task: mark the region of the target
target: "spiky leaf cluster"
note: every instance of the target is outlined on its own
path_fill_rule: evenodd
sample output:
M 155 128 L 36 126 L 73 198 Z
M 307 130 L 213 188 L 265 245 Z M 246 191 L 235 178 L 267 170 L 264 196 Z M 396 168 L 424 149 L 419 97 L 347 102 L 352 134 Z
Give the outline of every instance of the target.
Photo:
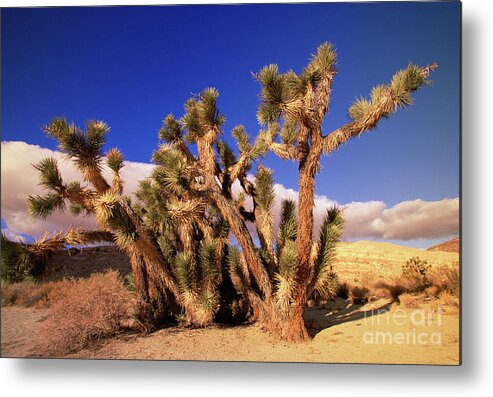
M 406 107 L 412 105 L 413 101 L 411 95 L 419 88 L 430 83 L 428 73 L 418 66 L 412 63 L 406 68 L 401 70 L 394 74 L 390 83 L 385 85 L 378 85 L 373 88 L 371 92 L 370 99 L 362 98 L 357 99 L 349 109 L 348 112 L 350 118 L 355 121 L 363 121 L 365 118 L 372 117 L 373 113 L 380 112 L 382 117 L 388 117 L 400 108 Z
M 123 164 L 124 158 L 122 153 L 119 149 L 115 148 L 111 148 L 106 155 L 106 160 L 107 164 L 111 170 L 117 173 L 120 171 L 123 166 Z
M 181 139 L 183 134 L 179 121 L 175 119 L 172 114 L 168 114 L 165 118 L 162 126 L 158 133 L 159 139 L 171 143 L 175 142 L 180 139 Z
M 34 165 L 34 168 L 39 172 L 40 178 L 40 185 L 46 189 L 58 191 L 63 190 L 64 186 L 61 174 L 58 168 L 57 160 L 50 157 L 42 159 L 39 163 Z
M 185 114 L 181 120 L 181 125 L 188 131 L 185 137 L 186 141 L 191 143 L 195 142 L 203 136 L 209 131 L 220 131 L 221 126 L 226 122 L 225 117 L 220 112 L 217 106 L 217 99 L 220 93 L 214 88 L 208 88 L 204 90 L 195 98 L 190 99 L 185 105 Z
M 106 136 L 110 129 L 108 125 L 102 121 L 92 120 L 86 122 L 84 131 L 74 124 L 68 124 L 65 118 L 59 117 L 51 121 L 44 129 L 47 135 L 57 140 L 58 144 L 59 150 L 67 154 L 73 159 L 75 164 L 82 170 L 88 167 L 99 167 L 101 159 L 103 156 L 102 149 L 105 143 Z
M 50 215 L 55 212 L 59 211 L 63 211 L 66 207 L 64 199 L 59 194 L 53 193 L 49 193 L 43 196 L 38 195 L 28 196 L 28 210 L 30 215 L 34 217 L 38 217 L 42 219 L 46 219 Z
M 233 150 L 227 143 L 223 141 L 219 141 L 218 143 L 217 141 L 217 146 L 219 157 L 220 162 L 222 166 L 224 169 L 228 169 L 235 164 L 236 160 L 237 162 L 236 156 Z
M 320 228 L 319 239 L 317 249 L 317 255 L 314 262 L 314 272 L 312 286 L 313 284 L 312 294 L 314 297 L 327 299 L 332 297 L 336 293 L 337 285 L 337 277 L 332 269 L 336 254 L 336 243 L 340 240 L 342 233 L 344 224 L 344 220 L 341 208 L 334 206 L 328 209 L 323 222 Z
M 255 183 L 256 189 L 255 202 L 261 209 L 268 212 L 271 211 L 275 198 L 274 186 L 274 182 L 273 175 L 271 170 L 263 166 L 259 166 L 257 172 L 255 176 Z
M 310 62 L 299 75 L 291 70 L 285 73 L 280 73 L 277 65 L 272 64 L 265 67 L 255 76 L 261 86 L 261 91 L 260 96 L 261 102 L 258 108 L 257 114 L 257 118 L 260 123 L 265 125 L 274 122 L 279 121 L 282 117 L 288 122 L 294 122 L 304 110 L 303 107 L 303 98 L 309 90 L 316 93 L 323 80 L 330 78 L 336 73 L 336 53 L 333 47 L 330 43 L 323 43 L 318 48 L 316 53 L 312 55 Z
M 16 242 L 9 240 L 2 232 L 1 239 L 1 249 L 0 253 L 1 265 L 1 271 L 2 281 L 6 283 L 14 283 L 29 280 L 33 280 L 42 267 L 39 258 L 36 258 L 28 249 L 28 245 L 20 242 Z
M 277 235 L 277 255 L 280 255 L 285 245 L 289 241 L 295 241 L 297 237 L 297 227 L 298 225 L 296 211 L 296 203 L 292 200 L 284 200 L 282 203 L 280 221 L 280 223 Z
M 159 166 L 152 171 L 152 177 L 157 183 L 170 191 L 181 194 L 188 188 L 190 181 L 190 176 L 188 172 L 187 165 L 182 153 L 174 147 L 169 145 L 164 144 L 159 147 L 159 149 L 153 153 L 153 162 Z

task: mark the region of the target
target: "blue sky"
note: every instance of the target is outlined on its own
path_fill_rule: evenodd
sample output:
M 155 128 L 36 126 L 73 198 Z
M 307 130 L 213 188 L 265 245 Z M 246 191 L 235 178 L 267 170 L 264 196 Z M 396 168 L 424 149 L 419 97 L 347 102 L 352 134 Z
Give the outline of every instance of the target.
M 63 115 L 79 124 L 90 118 L 103 119 L 112 126 L 107 147 L 119 146 L 129 161 L 148 162 L 157 144 L 157 132 L 165 115 L 171 112 L 180 118 L 185 100 L 209 85 L 220 90 L 219 105 L 227 120 L 224 130 L 228 140 L 231 127 L 243 123 L 252 135 L 259 131 L 255 115 L 260 88 L 251 75 L 266 64 L 277 63 L 282 71 L 292 69 L 299 72 L 320 43 L 330 41 L 337 47 L 339 72 L 334 83 L 330 114 L 325 123 L 326 133 L 348 121 L 346 110 L 357 96 L 367 95 L 373 85 L 388 82 L 393 73 L 412 61 L 421 65 L 437 62 L 439 67 L 432 77 L 434 84 L 415 93 L 415 105 L 382 122 L 377 129 L 351 142 L 332 156 L 322 159 L 323 168 L 317 177 L 316 192 L 341 203 L 376 200 L 391 206 L 403 201 L 418 199 L 429 201 L 459 197 L 459 24 L 459 2 L 430 3 L 348 3 L 268 5 L 196 6 L 2 9 L 2 141 L 22 141 L 55 150 L 55 143 L 44 136 L 39 127 L 55 116 Z M 265 162 L 275 170 L 276 181 L 289 188 L 297 189 L 296 165 L 269 155 Z

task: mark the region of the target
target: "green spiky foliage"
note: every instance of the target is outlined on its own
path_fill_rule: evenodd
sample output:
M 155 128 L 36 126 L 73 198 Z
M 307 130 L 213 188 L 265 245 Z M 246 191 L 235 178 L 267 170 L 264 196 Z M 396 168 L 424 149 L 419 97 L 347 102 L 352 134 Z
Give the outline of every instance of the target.
M 316 255 L 315 255 L 312 278 L 308 287 L 308 297 L 312 299 L 318 300 L 322 299 L 326 300 L 331 299 L 336 295 L 339 285 L 336 273 L 332 270 L 336 254 L 336 245 L 339 241 L 343 232 L 344 220 L 341 209 L 336 206 L 332 206 L 327 212 L 323 222 L 320 228 L 318 243 L 315 244 Z
M 277 235 L 277 255 L 280 255 L 283 249 L 285 244 L 289 241 L 296 241 L 297 233 L 297 226 L 296 203 L 292 200 L 283 200 L 281 208 L 280 223 Z
M 192 143 L 196 142 L 210 131 L 214 131 L 218 132 L 226 120 L 224 116 L 219 111 L 216 105 L 216 103 L 219 93 L 215 88 L 207 88 L 194 98 L 191 98 L 185 105 L 185 110 L 186 112 L 181 121 L 181 123 L 187 132 L 185 139 L 187 142 Z M 169 141 L 166 136 L 163 137 Z
M 237 239 L 240 250 L 229 248 L 223 258 L 227 265 L 227 277 L 235 289 L 237 298 L 247 305 L 254 318 L 268 323 L 274 318 L 287 317 L 298 285 L 297 278 L 298 264 L 297 260 L 298 226 L 295 203 L 289 202 L 283 203 L 283 216 L 277 237 L 275 236 L 272 212 L 275 202 L 273 171 L 259 165 L 253 179 L 249 174 L 253 164 L 262 159 L 270 149 L 285 158 L 293 157 L 293 146 L 298 142 L 300 129 L 295 110 L 300 96 L 310 91 L 310 84 L 318 84 L 323 81 L 322 72 L 334 71 L 326 63 L 334 61 L 330 53 L 331 47 L 323 47 L 300 79 L 292 72 L 281 76 L 276 66 L 270 66 L 261 71 L 258 77 L 265 85 L 262 95 L 268 103 L 265 108 L 277 108 L 279 117 L 271 119 L 252 140 L 243 125 L 236 125 L 231 132 L 237 148 L 231 148 L 223 138 L 222 126 L 224 119 L 217 106 L 218 94 L 217 90 L 207 89 L 185 103 L 185 113 L 179 120 L 168 114 L 158 135 L 164 142 L 154 154 L 153 159 L 157 166 L 151 175 L 152 182 L 143 184 L 141 196 L 150 201 L 141 205 L 147 219 L 155 230 L 161 230 L 166 222 L 163 211 L 181 233 L 168 232 L 167 239 L 173 243 L 175 255 L 182 255 L 177 263 L 182 269 L 177 277 L 182 280 L 182 289 L 187 286 L 183 300 L 189 302 L 188 309 L 193 316 L 191 307 L 200 307 L 199 286 L 204 281 L 197 278 L 203 253 L 199 247 L 210 234 L 210 214 L 217 212 L 221 220 Z M 257 247 L 247 225 L 254 222 L 260 244 Z M 317 274 L 317 287 L 330 284 L 318 279 L 327 273 L 320 270 Z M 283 113 L 292 111 L 289 122 L 282 119 Z M 239 190 L 234 196 L 232 186 L 238 181 Z M 254 204 L 251 210 L 246 209 L 249 199 Z M 280 135 L 281 143 L 274 142 Z M 196 151 L 191 149 L 190 145 L 196 145 Z M 191 285 L 187 280 L 195 280 Z
M 269 264 L 268 265 L 269 271 L 271 272 L 277 261 L 274 250 L 274 235 L 272 213 L 275 197 L 273 182 L 273 175 L 271 170 L 262 166 L 259 166 L 255 178 L 254 212 L 255 216 L 255 222 L 258 236 L 261 244 L 262 254 Z
M 310 259 L 310 265 L 313 270 L 307 288 L 307 297 L 316 301 L 330 300 L 336 295 L 339 285 L 337 276 L 333 269 L 333 265 L 336 255 L 336 245 L 341 238 L 344 222 L 342 211 L 338 206 L 329 208 L 320 229 L 318 240 L 314 245 Z M 297 283 L 296 277 L 298 268 L 296 245 L 298 220 L 297 219 L 295 202 L 291 200 L 283 200 L 281 207 L 281 214 L 279 227 L 277 232 L 276 247 L 275 252 L 277 265 L 273 275 L 275 286 L 276 303 L 282 316 L 288 316 L 291 304 L 293 303 L 295 290 Z
M 256 213 L 270 211 L 269 205 L 261 199 L 261 205 L 256 205 L 257 211 L 246 211 L 243 198 L 256 196 L 255 183 L 249 179 L 248 174 L 253 162 L 258 160 L 266 154 L 273 139 L 279 133 L 273 126 L 260 132 L 255 140 L 251 140 L 243 126 L 239 125 L 233 128 L 232 135 L 236 142 L 236 150 L 229 146 L 223 138 L 222 126 L 225 119 L 217 107 L 218 92 L 214 89 L 206 89 L 185 103 L 185 113 L 179 120 L 170 115 L 166 116 L 159 134 L 160 139 L 165 141 L 154 155 L 153 159 L 157 166 L 152 174 L 152 185 L 161 204 L 167 210 L 174 222 L 179 223 L 181 232 L 175 238 L 177 252 L 188 252 L 192 262 L 191 269 L 199 267 L 203 252 L 196 252 L 202 241 L 212 236 L 226 244 L 230 230 L 236 235 L 240 235 L 241 254 L 258 260 L 261 271 L 259 255 L 246 226 L 246 222 L 255 221 Z M 230 272 L 221 271 L 223 281 L 219 287 L 223 292 L 225 282 L 232 286 L 235 275 Z M 157 210 L 153 209 L 153 205 L 145 204 L 145 208 L 147 219 L 157 219 Z M 239 182 L 240 190 L 237 197 L 233 195 L 233 182 Z M 240 292 L 236 291 L 226 301 L 239 303 L 237 299 Z M 229 252 L 222 252 L 220 261 L 226 263 Z M 197 155 L 192 154 L 191 144 L 197 146 Z M 222 306 L 227 304 L 221 295 Z M 212 300 L 203 298 L 203 304 Z
M 278 271 L 275 276 L 277 282 L 276 289 L 276 303 L 281 311 L 282 315 L 285 316 L 289 313 L 290 306 L 293 300 L 293 296 L 296 285 L 296 277 L 297 261 L 296 246 L 294 241 L 288 240 L 283 247 L 279 257 L 279 266 Z

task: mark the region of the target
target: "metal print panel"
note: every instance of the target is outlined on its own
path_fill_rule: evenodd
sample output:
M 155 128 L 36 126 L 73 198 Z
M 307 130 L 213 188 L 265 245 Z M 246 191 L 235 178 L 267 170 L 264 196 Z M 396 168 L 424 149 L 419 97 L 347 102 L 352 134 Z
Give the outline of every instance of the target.
M 460 365 L 460 2 L 445 2 L 405 2 L 45 8 L 6 8 L 1 10 L 2 49 L 1 238 L 1 357 L 28 357 L 116 359 Z

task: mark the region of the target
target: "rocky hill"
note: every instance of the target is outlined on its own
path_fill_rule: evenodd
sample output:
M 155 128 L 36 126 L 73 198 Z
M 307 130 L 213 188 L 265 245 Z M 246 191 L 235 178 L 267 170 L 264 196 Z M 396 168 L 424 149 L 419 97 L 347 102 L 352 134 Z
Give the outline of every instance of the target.
M 83 278 L 97 272 L 103 272 L 107 270 L 117 270 L 123 277 L 131 271 L 131 267 L 128 257 L 114 246 L 99 246 L 97 247 L 90 247 L 79 249 L 70 249 L 64 252 L 54 255 L 48 267 L 46 275 L 44 278 L 47 281 L 56 280 L 60 280 L 66 277 Z
M 351 281 L 359 279 L 363 273 L 373 272 L 385 278 L 389 276 L 398 274 L 407 260 L 413 257 L 417 257 L 428 262 L 431 266 L 449 266 L 459 261 L 459 253 L 451 252 L 431 251 L 382 242 L 358 241 L 356 242 L 342 242 L 338 244 L 336 261 L 334 269 L 342 280 Z
M 433 251 L 450 252 L 459 253 L 460 249 L 460 241 L 459 237 L 456 237 L 452 239 L 437 245 L 428 248 L 428 251 Z

